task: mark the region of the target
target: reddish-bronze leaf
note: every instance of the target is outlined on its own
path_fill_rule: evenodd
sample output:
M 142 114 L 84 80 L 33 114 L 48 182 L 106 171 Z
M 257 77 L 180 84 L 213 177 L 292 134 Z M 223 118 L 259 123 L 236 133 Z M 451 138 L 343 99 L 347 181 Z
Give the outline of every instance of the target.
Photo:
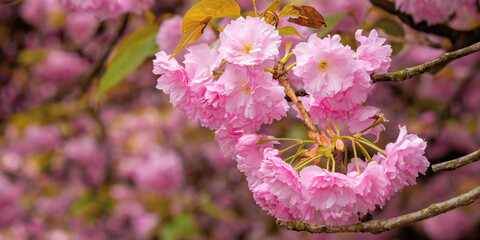
M 291 14 L 299 17 L 297 18 L 289 18 L 289 20 L 288 21 L 299 25 L 306 26 L 314 28 L 320 28 L 323 26 L 327 27 L 324 19 L 322 15 L 315 10 L 315 8 L 308 6 L 296 6 L 292 5 L 291 8 L 299 14 Z

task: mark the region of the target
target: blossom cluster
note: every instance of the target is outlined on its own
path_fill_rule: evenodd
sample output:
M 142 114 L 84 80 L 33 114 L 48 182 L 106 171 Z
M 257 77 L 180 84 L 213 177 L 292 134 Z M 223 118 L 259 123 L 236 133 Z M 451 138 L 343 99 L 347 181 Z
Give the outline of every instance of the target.
M 364 129 L 373 123 L 373 117 L 379 114 L 380 109 L 370 106 L 361 106 L 367 98 L 367 91 L 373 82 L 368 75 L 373 72 L 382 73 L 387 72 L 391 61 L 390 56 L 392 52 L 390 45 L 384 45 L 385 39 L 379 38 L 376 31 L 372 30 L 368 37 L 362 36 L 362 30 L 357 30 L 355 34 L 356 39 L 360 44 L 355 52 L 351 48 L 340 43 L 340 36 L 336 35 L 320 39 L 315 34 L 311 35 L 307 42 L 299 43 L 293 50 L 297 59 L 297 64 L 292 70 L 295 75 L 302 79 L 303 87 L 309 95 L 300 98 L 315 124 L 325 126 L 330 121 L 346 121 L 351 132 L 355 133 Z M 379 135 L 381 125 L 371 130 L 373 134 Z
M 158 80 L 157 88 L 170 95 L 170 102 L 175 106 L 186 112 L 190 119 L 197 120 L 204 126 L 213 129 L 224 129 L 230 132 L 241 130 L 251 133 L 259 130 L 262 124 L 269 124 L 286 116 L 289 107 L 284 97 L 284 88 L 274 81 L 269 73 L 264 71 L 264 67 L 272 67 L 274 58 L 278 53 L 278 48 L 281 43 L 281 38 L 274 26 L 267 24 L 263 19 L 249 17 L 245 18 L 239 18 L 228 25 L 220 35 L 220 40 L 211 48 L 205 43 L 189 47 L 182 66 L 163 51 L 156 54 L 154 62 L 154 74 L 162 74 Z
M 329 168 L 328 164 L 335 164 L 332 151 L 346 151 L 343 141 L 349 139 L 355 144 L 374 145 L 364 139 L 358 140 L 359 136 L 371 133 L 377 136 L 384 128 L 379 119 L 383 120 L 379 108 L 363 105 L 372 82 L 370 73 L 386 73 L 390 65 L 392 49 L 373 29 L 368 36 L 362 36 L 362 30 L 357 30 L 355 37 L 359 44 L 356 51 L 340 42 L 341 38 L 337 35 L 320 38 L 313 33 L 306 42 L 297 43 L 290 55 L 287 49 L 284 56 L 279 56 L 279 47 L 286 44 L 286 38 L 280 35 L 274 26 L 257 17 L 240 17 L 227 24 L 219 36 L 219 40 L 211 47 L 204 43 L 188 47 L 183 65 L 164 51 L 156 54 L 153 72 L 161 75 L 158 79 L 157 88 L 170 95 L 172 105 L 184 111 L 190 119 L 198 121 L 204 126 L 216 130 L 216 138 L 226 156 L 235 157 L 239 168 L 245 175 L 256 202 L 275 217 L 295 221 L 306 221 L 312 223 L 346 224 L 355 222 L 358 212 L 367 212 L 384 205 L 386 200 L 407 185 L 414 184 L 419 172 L 424 174 L 429 164 L 423 154 L 427 143 L 413 134 L 407 134 L 405 126 L 401 128 L 398 139 L 372 157 L 368 156 L 365 163 L 355 155 L 345 173 L 335 172 L 335 167 Z M 330 129 L 331 140 L 323 132 L 311 149 L 305 150 L 302 145 L 289 163 L 281 158 L 281 151 L 274 148 L 276 138 L 256 133 L 263 124 L 269 124 L 286 116 L 290 106 L 285 99 L 285 88 L 272 78 L 271 70 L 281 57 L 281 62 L 287 62 L 291 56 L 295 56 L 297 62 L 287 68 L 287 77 L 296 78 L 296 86 L 304 89 L 308 96 L 299 97 L 314 124 Z M 345 122 L 352 135 L 342 138 L 338 130 L 336 135 L 327 125 Z M 301 119 L 305 117 L 297 105 L 292 105 L 292 109 L 298 110 L 297 117 Z M 291 166 L 300 155 L 306 157 L 295 166 Z M 328 161 L 327 167 L 317 165 L 321 161 Z M 306 167 L 311 162 L 315 164 Z
M 315 224 L 349 224 L 357 222 L 357 212 L 365 213 L 385 204 L 384 202 L 405 186 L 415 184 L 415 179 L 419 173 L 424 174 L 429 165 L 428 160 L 424 157 L 425 141 L 413 134 L 407 134 L 406 127 L 401 127 L 399 136 L 396 142 L 388 144 L 386 148 L 386 156 L 379 154 L 374 155 L 371 161 L 365 162 L 359 160 L 360 171 L 356 170 L 354 159 L 349 165 L 347 174 L 328 171 L 315 165 L 307 166 L 298 172 L 289 164 L 282 159 L 278 150 L 274 148 L 274 142 L 268 142 L 259 146 L 258 142 L 263 139 L 268 139 L 274 137 L 258 134 L 246 134 L 241 137 L 237 146 L 238 153 L 237 157 L 238 167 L 246 176 L 255 201 L 265 210 L 277 218 L 293 221 L 304 221 Z

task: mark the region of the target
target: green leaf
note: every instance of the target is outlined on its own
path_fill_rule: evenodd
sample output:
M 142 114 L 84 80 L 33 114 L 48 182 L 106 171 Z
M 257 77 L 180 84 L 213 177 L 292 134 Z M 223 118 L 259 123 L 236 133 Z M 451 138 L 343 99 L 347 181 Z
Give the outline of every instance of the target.
M 340 12 L 342 13 L 337 13 L 329 15 L 324 18 L 327 25 L 328 26 L 324 28 L 316 35 L 321 38 L 327 35 L 330 31 L 337 26 L 340 21 L 344 19 L 344 17 L 348 15 L 348 12 Z
M 117 84 L 144 62 L 145 59 L 154 55 L 158 50 L 155 40 L 155 36 L 158 29 L 158 24 L 147 23 L 146 25 L 128 36 L 122 41 L 119 44 L 115 54 L 109 62 L 106 70 L 101 79 L 98 94 L 99 101 L 105 92 Z
M 180 215 L 174 219 L 172 223 L 167 224 L 161 228 L 164 230 L 161 233 L 161 239 L 169 240 L 180 239 L 194 239 L 198 234 L 198 230 L 195 225 L 193 217 L 189 214 L 183 213 L 185 214 Z
M 405 37 L 405 33 L 401 25 L 399 24 L 395 21 L 389 18 L 382 18 L 374 23 L 372 26 L 373 29 L 381 29 L 386 33 L 391 36 L 397 37 L 399 38 L 403 38 Z M 392 45 L 392 51 L 393 49 L 392 55 L 394 55 L 399 52 L 403 49 L 404 43 L 402 42 L 394 41 L 390 41 L 391 47 Z
M 185 15 L 182 22 L 182 36 L 181 41 L 179 45 L 175 50 L 171 56 L 171 59 L 182 50 L 187 44 L 196 40 L 202 36 L 203 30 L 211 20 L 221 17 L 233 16 L 236 17 L 240 16 L 241 12 L 239 5 L 233 0 L 202 0 L 196 5 L 191 8 Z
M 305 38 L 304 38 L 298 33 L 297 29 L 291 26 L 287 26 L 278 28 L 277 29 L 280 35 L 296 35 L 305 40 Z

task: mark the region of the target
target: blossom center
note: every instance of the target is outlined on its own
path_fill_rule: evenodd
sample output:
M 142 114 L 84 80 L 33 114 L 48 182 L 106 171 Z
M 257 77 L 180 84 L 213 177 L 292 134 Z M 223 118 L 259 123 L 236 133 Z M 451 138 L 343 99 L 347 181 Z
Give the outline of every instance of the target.
M 253 47 L 253 43 L 249 43 L 245 44 L 243 48 L 243 52 L 247 54 L 250 54 L 250 50 L 251 51 Z
M 319 64 L 319 66 L 320 70 L 324 71 L 328 71 L 330 67 L 328 61 L 324 60 L 322 60 Z
M 245 86 L 247 82 L 248 81 L 244 81 L 241 85 L 242 89 L 245 93 L 245 94 L 249 94 L 251 90 L 250 86 L 246 86 L 245 88 Z

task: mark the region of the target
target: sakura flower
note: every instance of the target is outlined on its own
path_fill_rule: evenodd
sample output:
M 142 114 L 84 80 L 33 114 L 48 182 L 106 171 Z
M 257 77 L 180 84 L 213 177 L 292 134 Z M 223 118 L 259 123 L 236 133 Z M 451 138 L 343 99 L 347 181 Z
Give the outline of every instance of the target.
M 318 38 L 316 34 L 312 34 L 309 38 L 307 42 L 297 44 L 293 50 L 297 59 L 297 64 L 293 69 L 294 74 L 301 78 L 304 84 L 304 88 L 307 92 L 317 98 L 331 97 L 339 92 L 344 91 L 353 85 L 353 83 L 358 65 L 354 59 L 355 55 L 354 51 L 348 46 L 343 46 L 340 42 L 340 35 L 329 36 L 322 39 Z
M 78 76 L 87 69 L 88 65 L 88 61 L 74 53 L 70 53 L 56 50 L 50 52 L 44 62 L 37 63 L 34 67 L 34 71 L 38 76 L 46 81 L 58 84 L 74 80 Z
M 97 184 L 103 179 L 104 175 L 104 169 L 106 157 L 105 153 L 101 147 L 93 137 L 86 135 L 68 141 L 65 145 L 65 155 L 71 160 L 77 163 L 82 166 L 85 170 L 85 180 L 92 183 Z
M 214 76 L 214 72 L 220 65 L 222 60 L 219 56 L 218 51 L 218 43 L 211 49 L 208 44 L 202 43 L 201 44 L 195 45 L 188 48 L 189 53 L 185 55 L 185 61 L 184 61 L 186 72 L 191 81 L 189 86 L 197 97 L 203 95 L 206 89 L 205 86 L 206 82 L 213 81 Z
M 180 188 L 183 181 L 183 171 L 180 157 L 174 151 L 163 151 L 157 148 L 152 150 L 145 159 L 133 159 L 133 161 L 137 161 L 133 170 L 132 175 L 133 179 L 141 188 L 154 190 L 161 194 L 167 195 L 172 194 L 179 188 Z
M 66 30 L 67 34 L 71 40 L 78 44 L 84 43 L 93 35 L 95 31 L 98 26 L 98 20 L 93 14 L 87 13 L 69 13 L 66 24 Z
M 370 77 L 364 69 L 358 69 L 354 74 L 354 80 L 352 86 L 348 88 L 344 91 L 340 91 L 331 97 L 321 98 L 320 97 L 321 101 L 328 101 L 328 102 L 332 109 L 334 109 L 337 111 L 349 112 L 354 110 L 361 106 L 361 104 L 365 102 L 367 98 L 368 92 L 367 92 L 370 87 L 372 82 Z
M 72 160 L 85 165 L 86 166 L 91 165 L 101 165 L 103 161 L 105 156 L 104 156 L 102 151 L 95 139 L 87 135 L 67 141 L 64 148 L 66 156 Z
M 251 189 L 254 199 L 258 205 L 275 217 L 290 221 L 296 221 L 301 220 L 292 214 L 293 210 L 292 206 L 288 205 L 281 201 L 279 201 L 278 197 L 274 194 L 272 194 L 271 186 L 266 183 L 262 183 L 257 185 L 252 189 Z
M 162 90 L 166 94 L 170 94 L 170 102 L 175 106 L 180 107 L 185 106 L 188 102 L 188 94 L 187 94 L 189 81 L 188 77 L 184 68 L 178 64 L 178 62 L 174 59 L 169 60 L 169 56 L 163 51 L 156 54 L 156 59 L 152 61 L 154 66 L 153 73 L 162 75 L 158 78 L 157 89 Z
M 424 150 L 426 146 L 426 142 L 414 134 L 407 134 L 406 127 L 400 127 L 400 133 L 395 143 L 389 143 L 386 147 L 385 151 L 387 155 L 386 159 L 383 155 L 378 156 L 382 160 L 381 165 L 390 182 L 392 187 L 389 196 L 393 195 L 393 193 L 400 191 L 405 185 L 412 185 L 416 183 L 416 178 L 420 173 L 425 174 L 428 167 L 430 165 L 427 159 L 424 155 Z
M 356 218 L 356 212 L 353 211 L 357 202 L 356 195 L 354 188 L 357 183 L 349 176 L 339 173 L 330 172 L 320 168 L 317 166 L 308 166 L 301 170 L 300 175 L 300 179 L 304 192 L 305 202 L 312 207 L 314 211 L 320 211 L 326 224 L 335 225 L 343 225 L 355 222 Z M 309 222 L 318 223 L 323 220 L 319 217 L 311 219 L 305 219 Z
M 360 165 L 362 162 L 365 166 L 362 173 L 360 174 L 355 170 L 348 173 L 348 176 L 352 176 L 357 183 L 354 189 L 356 193 L 357 197 L 356 211 L 366 212 L 368 210 L 373 211 L 377 205 L 383 206 L 385 203 L 390 185 L 389 179 L 388 179 L 381 166 L 376 161 L 372 161 L 367 164 L 360 160 L 358 160 Z
M 303 97 L 299 97 L 299 99 L 303 104 L 305 108 L 310 115 L 313 122 L 323 127 L 327 125 L 331 121 L 335 121 L 340 122 L 348 119 L 348 112 L 346 111 L 336 109 L 333 107 L 331 105 L 327 98 L 316 98 L 311 95 Z M 297 117 L 304 119 L 298 111 Z M 299 110 L 295 108 L 297 111 Z
M 220 65 L 222 59 L 218 56 L 218 43 L 211 49 L 207 44 L 203 43 L 188 48 L 189 53 L 185 55 L 185 68 L 189 81 L 187 88 L 189 89 L 189 104 L 184 106 L 182 109 L 186 112 L 188 117 L 193 120 L 199 120 L 202 126 L 208 127 L 212 129 L 219 129 L 225 122 L 226 114 L 223 101 L 221 101 L 220 92 L 224 91 L 222 85 L 215 84 L 214 79 L 214 72 Z
M 238 169 L 245 174 L 249 185 L 250 189 L 256 188 L 256 185 L 260 184 L 259 179 L 263 174 L 259 172 L 262 162 L 264 149 L 269 148 L 273 148 L 274 142 L 270 141 L 262 144 L 257 144 L 258 141 L 262 139 L 267 139 L 271 137 L 261 134 L 260 135 L 254 134 L 245 134 L 238 140 L 238 144 L 236 145 L 237 153 L 236 160 Z
M 273 59 L 279 53 L 278 48 L 281 43 L 281 38 L 279 34 L 272 25 L 266 23 L 263 19 L 254 17 L 247 16 L 247 18 L 240 17 L 228 24 L 220 34 L 219 38 L 221 42 L 219 50 L 221 57 L 232 63 L 240 65 L 252 65 L 259 64 L 269 59 Z
M 284 201 L 287 205 L 292 206 L 301 202 L 301 198 L 300 193 L 301 187 L 298 174 L 291 165 L 282 160 L 280 157 L 279 150 L 271 148 L 266 148 L 263 154 L 264 158 L 261 164 L 260 172 L 263 176 L 263 181 L 270 184 L 271 188 L 270 191 L 276 196 L 277 196 L 280 201 Z
M 391 62 L 390 57 L 392 53 L 392 49 L 390 45 L 383 45 L 387 39 L 383 38 L 379 38 L 377 33 L 374 28 L 370 33 L 368 37 L 362 36 L 362 30 L 357 30 L 355 34 L 356 41 L 361 42 L 356 51 L 357 59 L 362 63 L 363 63 L 366 69 L 369 74 L 373 72 L 382 73 L 387 73 Z
M 241 130 L 229 129 L 223 126 L 221 128 L 215 131 L 215 139 L 218 143 L 220 146 L 221 151 L 223 152 L 225 157 L 229 158 L 233 158 L 236 154 L 236 145 L 239 139 L 243 134 Z
M 357 133 L 362 131 L 366 129 L 370 126 L 377 121 L 380 111 L 381 110 L 377 108 L 372 106 L 361 106 L 354 110 L 351 114 L 347 123 L 350 133 Z M 364 132 L 364 134 L 372 133 L 372 134 L 376 135 L 378 140 L 378 136 L 383 129 L 384 131 L 384 126 L 380 124 L 375 127 Z
M 395 0 L 395 8 L 400 11 L 411 15 L 416 23 L 418 23 L 425 19 L 428 25 L 433 25 L 446 20 L 453 14 L 464 4 L 464 0 L 451 1 L 447 0 Z
M 53 150 L 59 146 L 61 142 L 61 138 L 60 131 L 57 127 L 52 125 L 48 126 L 42 126 L 33 124 L 28 126 L 25 130 L 24 134 L 24 138 L 22 142 L 21 147 L 23 153 L 28 153 L 44 151 Z
M 228 125 L 234 128 L 243 129 L 248 132 L 252 132 L 258 130 L 262 124 L 271 124 L 274 119 L 278 120 L 285 116 L 288 108 L 288 104 L 284 98 L 284 88 L 278 84 L 278 82 L 273 81 L 270 73 L 264 71 L 261 66 L 253 68 L 251 67 L 244 67 L 236 65 L 229 65 L 222 75 L 215 83 L 216 87 L 215 90 L 220 96 L 221 100 L 224 104 L 225 110 L 231 117 Z

